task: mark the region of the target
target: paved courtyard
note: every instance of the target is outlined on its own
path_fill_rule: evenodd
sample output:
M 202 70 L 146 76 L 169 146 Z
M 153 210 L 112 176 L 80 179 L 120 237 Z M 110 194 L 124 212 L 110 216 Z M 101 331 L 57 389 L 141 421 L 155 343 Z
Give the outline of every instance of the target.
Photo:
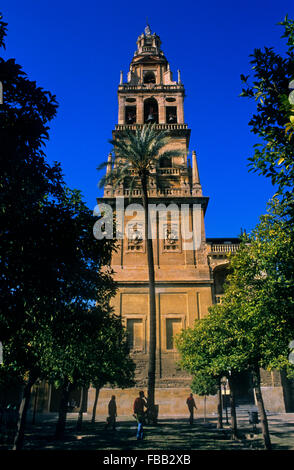
M 32 425 L 29 416 L 24 450 L 108 450 L 119 451 L 142 450 L 219 450 L 223 451 L 234 450 L 256 450 L 263 449 L 263 441 L 259 424 L 255 433 L 248 421 L 248 417 L 244 414 L 238 417 L 238 425 L 240 432 L 240 439 L 236 441 L 230 440 L 229 426 L 224 418 L 224 430 L 216 430 L 216 416 L 209 416 L 205 419 L 198 416 L 192 426 L 188 422 L 187 417 L 177 417 L 173 419 L 161 418 L 157 426 L 145 425 L 145 436 L 143 441 L 136 441 L 136 422 L 131 416 L 118 418 L 116 431 L 104 429 L 105 420 L 99 417 L 95 424 L 91 424 L 89 415 L 85 414 L 82 431 L 76 432 L 76 414 L 69 414 L 64 438 L 61 442 L 54 440 L 54 432 L 57 415 L 37 415 L 36 424 Z M 294 450 L 294 414 L 269 414 L 268 418 L 273 450 Z

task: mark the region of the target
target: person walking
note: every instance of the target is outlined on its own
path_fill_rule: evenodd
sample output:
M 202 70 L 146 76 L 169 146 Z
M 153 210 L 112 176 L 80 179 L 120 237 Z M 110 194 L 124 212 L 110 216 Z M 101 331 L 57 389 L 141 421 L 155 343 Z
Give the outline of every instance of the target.
M 139 397 L 136 398 L 134 402 L 133 409 L 134 415 L 138 423 L 137 432 L 137 440 L 142 440 L 143 438 L 143 425 L 145 421 L 145 413 L 144 408 L 147 408 L 147 403 L 144 395 L 144 391 L 140 391 L 139 393 Z
M 193 424 L 194 416 L 194 407 L 197 411 L 197 409 L 194 398 L 192 392 L 188 398 L 187 397 L 186 403 L 188 407 L 188 409 L 190 413 L 189 421 L 191 425 Z
M 105 426 L 105 429 L 107 429 L 109 425 L 112 425 L 112 429 L 115 430 L 117 413 L 116 399 L 114 395 L 113 395 L 110 400 L 108 406 L 108 413 L 107 422 Z

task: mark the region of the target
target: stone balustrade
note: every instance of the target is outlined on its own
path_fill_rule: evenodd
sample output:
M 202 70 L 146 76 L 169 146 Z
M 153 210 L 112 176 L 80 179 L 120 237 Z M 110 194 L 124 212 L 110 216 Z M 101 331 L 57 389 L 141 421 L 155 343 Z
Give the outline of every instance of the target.
M 239 248 L 239 244 L 212 244 L 211 247 L 210 252 L 215 253 L 221 253 L 236 252 Z
M 131 85 L 127 83 L 122 83 L 124 84 L 119 84 L 118 89 L 122 91 L 140 91 L 145 90 L 150 88 L 151 89 L 155 91 L 166 91 L 168 92 L 172 90 L 183 90 L 184 87 L 183 84 L 170 85 L 156 84 L 145 84 Z
M 178 168 L 161 168 L 156 171 L 161 175 L 180 175 L 180 169 Z
M 148 195 L 151 196 L 167 196 L 165 197 L 174 196 L 186 196 L 190 194 L 189 190 L 188 189 L 174 188 L 159 189 L 153 188 L 155 189 L 149 189 L 148 191 Z M 119 195 L 130 196 L 130 192 L 129 188 L 124 190 L 119 190 L 115 191 L 115 196 Z M 142 193 L 141 189 L 133 189 L 132 191 L 132 195 L 133 197 L 138 196 L 142 197 Z
M 177 130 L 188 129 L 188 125 L 186 124 L 177 124 L 179 123 L 173 124 L 169 124 L 164 123 L 160 124 L 155 124 L 155 129 L 162 130 Z M 144 124 L 128 124 L 130 125 L 124 124 L 117 124 L 115 125 L 115 129 L 116 131 L 127 130 L 135 130 L 139 128 L 140 129 L 142 128 Z
M 160 168 L 158 169 L 154 168 L 149 171 L 152 173 L 156 173 L 156 172 L 160 175 L 180 175 L 181 173 L 180 168 L 175 168 L 169 167 L 171 168 Z M 138 175 L 138 171 L 134 169 L 130 169 L 128 173 L 132 176 L 134 176 Z

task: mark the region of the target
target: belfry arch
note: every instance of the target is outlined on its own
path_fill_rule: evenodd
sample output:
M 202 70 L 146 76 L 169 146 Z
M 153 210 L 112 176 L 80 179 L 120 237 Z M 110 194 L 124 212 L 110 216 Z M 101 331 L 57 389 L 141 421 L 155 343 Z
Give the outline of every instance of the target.
M 157 100 L 153 97 L 149 97 L 151 98 L 147 98 L 144 102 L 144 123 L 158 123 L 158 104 Z

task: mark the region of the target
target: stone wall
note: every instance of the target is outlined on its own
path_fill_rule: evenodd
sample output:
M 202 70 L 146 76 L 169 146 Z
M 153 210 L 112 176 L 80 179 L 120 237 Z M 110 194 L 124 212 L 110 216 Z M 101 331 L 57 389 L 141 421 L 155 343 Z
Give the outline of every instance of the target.
M 159 405 L 159 418 L 164 417 L 172 418 L 178 416 L 189 416 L 189 414 L 186 403 L 187 398 L 191 392 L 190 388 L 161 388 L 156 390 L 155 399 L 156 404 Z M 140 390 L 135 388 L 122 390 L 122 389 L 103 388 L 100 392 L 97 408 L 96 416 L 103 418 L 107 415 L 108 403 L 112 395 L 116 396 L 117 407 L 118 411 L 118 418 L 123 416 L 130 417 L 133 413 L 133 402 L 138 395 Z M 217 413 L 217 397 L 207 397 L 206 402 L 206 414 Z M 196 404 L 198 409 L 195 415 L 197 418 L 197 413 L 203 417 L 204 411 L 205 401 L 203 397 L 194 396 Z M 88 413 L 92 412 L 95 395 L 95 390 L 91 387 L 88 394 Z
M 266 412 L 270 411 L 271 412 L 282 413 L 286 412 L 283 394 L 283 390 L 282 387 L 261 387 L 262 394 L 266 411 Z
M 159 405 L 159 418 L 172 418 L 178 416 L 184 417 L 189 415 L 186 404 L 186 400 L 191 392 L 190 387 L 164 388 L 156 388 L 155 399 L 156 404 Z M 104 419 L 107 414 L 108 407 L 108 403 L 112 395 L 115 395 L 118 409 L 118 417 L 131 417 L 133 413 L 133 402 L 138 395 L 140 390 L 139 388 L 125 389 L 119 389 L 103 388 L 100 392 L 96 413 L 96 417 Z M 285 409 L 282 387 L 262 387 L 262 393 L 266 410 L 267 412 L 284 413 Z M 194 394 L 194 398 L 198 409 L 194 415 L 203 417 L 204 413 L 217 415 L 217 396 L 200 397 Z M 90 388 L 88 394 L 88 405 L 87 412 L 91 414 L 95 396 L 95 390 Z M 251 405 L 248 404 L 248 411 Z

